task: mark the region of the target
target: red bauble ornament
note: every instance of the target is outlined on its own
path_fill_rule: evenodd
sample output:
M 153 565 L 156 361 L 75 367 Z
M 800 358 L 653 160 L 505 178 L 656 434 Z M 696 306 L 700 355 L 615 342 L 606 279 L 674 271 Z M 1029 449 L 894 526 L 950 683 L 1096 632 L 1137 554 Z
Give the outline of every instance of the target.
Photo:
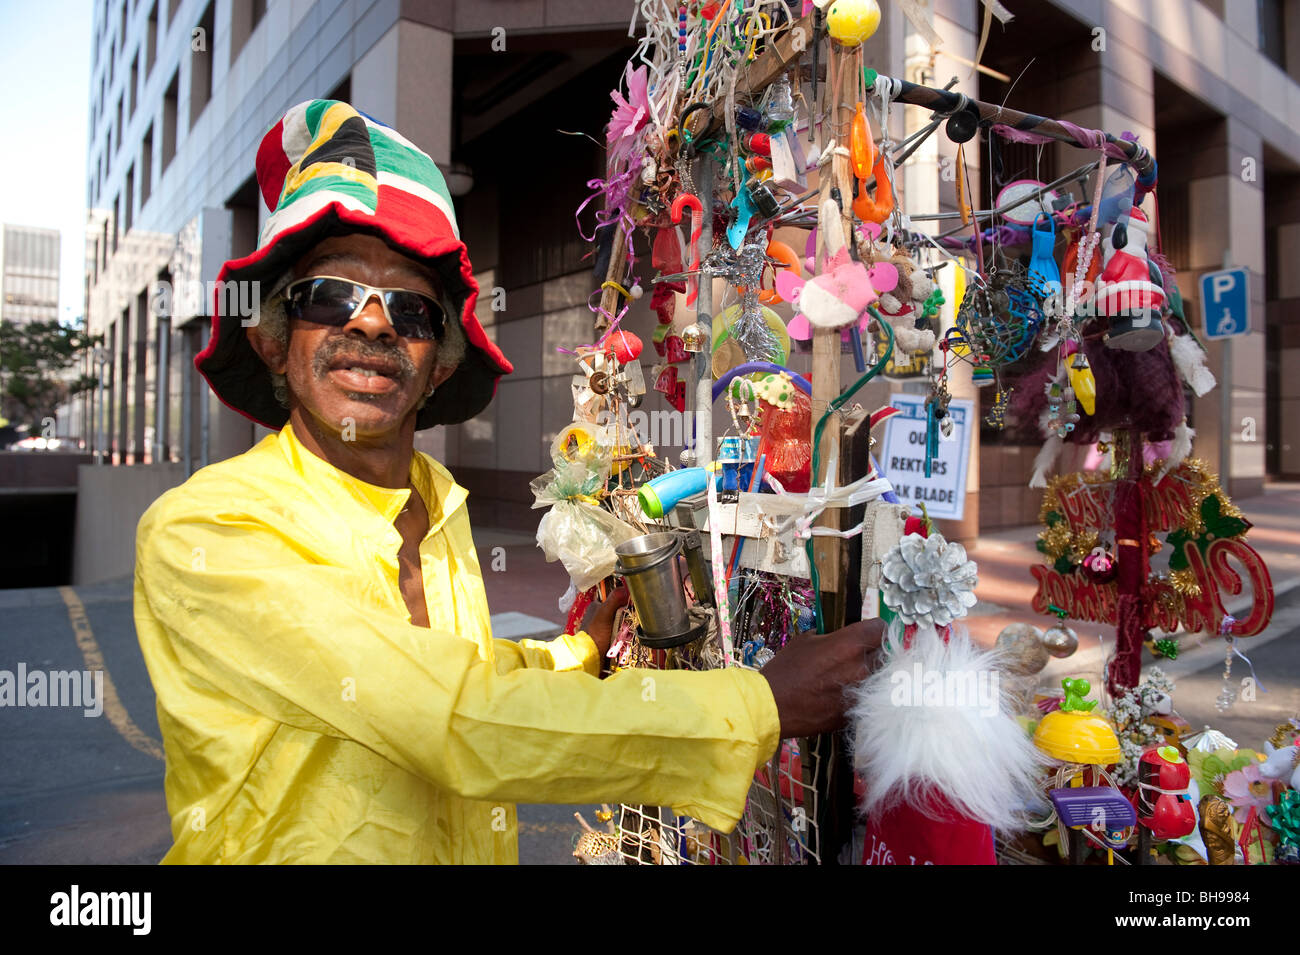
M 638 359 L 644 347 L 639 337 L 632 333 L 619 329 L 612 333 L 607 342 L 607 348 L 621 364 L 626 364 Z

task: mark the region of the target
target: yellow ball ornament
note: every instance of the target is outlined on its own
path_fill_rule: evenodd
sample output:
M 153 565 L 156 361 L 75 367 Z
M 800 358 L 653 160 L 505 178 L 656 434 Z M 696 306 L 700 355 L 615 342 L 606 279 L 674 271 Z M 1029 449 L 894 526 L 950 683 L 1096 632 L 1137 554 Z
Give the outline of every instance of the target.
M 831 37 L 840 43 L 855 48 L 875 33 L 880 23 L 881 13 L 877 0 L 834 0 L 826 16 L 827 29 Z

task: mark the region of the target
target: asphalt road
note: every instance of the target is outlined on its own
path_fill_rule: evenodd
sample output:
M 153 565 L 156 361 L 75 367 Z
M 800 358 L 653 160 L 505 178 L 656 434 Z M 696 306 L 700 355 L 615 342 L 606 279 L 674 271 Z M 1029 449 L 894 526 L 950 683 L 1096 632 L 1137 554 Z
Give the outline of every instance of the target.
M 163 763 L 155 751 L 159 735 L 152 690 L 135 637 L 129 579 L 75 589 L 46 588 L 0 591 L 0 669 L 16 670 L 20 661 L 30 670 L 83 670 L 86 653 L 98 648 L 118 699 L 98 718 L 71 708 L 0 707 L 0 863 L 155 863 L 171 845 L 163 792 Z M 1229 713 L 1219 715 L 1212 704 L 1221 686 L 1222 650 L 1213 644 L 1165 666 L 1176 679 L 1175 707 L 1195 728 L 1209 722 L 1245 746 L 1259 746 L 1279 721 L 1300 712 L 1300 645 L 1294 642 L 1300 627 L 1300 587 L 1279 598 L 1274 628 L 1243 646 L 1267 692 L 1237 703 Z M 577 826 L 572 813 L 580 809 L 593 824 L 593 806 L 520 806 L 520 860 L 524 863 L 572 863 L 570 853 Z M 83 608 L 94 646 L 86 638 L 86 627 L 74 627 L 78 602 Z M 1249 673 L 1239 659 L 1232 668 L 1235 680 Z
M 163 790 L 164 765 L 156 748 L 160 739 L 153 692 L 135 634 L 129 578 L 74 590 L 121 706 L 107 706 L 100 717 L 85 716 L 82 709 L 54 707 L 2 707 L 0 715 L 0 864 L 153 864 L 161 859 L 172 843 Z M 63 591 L 59 588 L 0 590 L 0 670 L 15 671 L 21 661 L 29 671 L 79 671 L 87 668 Z M 578 809 L 594 824 L 593 806 L 520 805 L 520 861 L 533 864 L 570 863 Z M 518 628 L 522 614 L 510 614 L 504 621 Z

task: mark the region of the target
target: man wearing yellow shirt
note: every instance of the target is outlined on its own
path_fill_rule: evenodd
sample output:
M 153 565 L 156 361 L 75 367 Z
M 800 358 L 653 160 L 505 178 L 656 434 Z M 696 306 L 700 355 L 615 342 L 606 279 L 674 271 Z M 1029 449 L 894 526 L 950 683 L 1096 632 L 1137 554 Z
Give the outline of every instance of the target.
M 805 636 L 758 671 L 656 672 L 654 701 L 644 699 L 638 673 L 599 679 L 616 600 L 602 606 L 590 631 L 543 642 L 494 640 L 465 505 L 466 494 L 441 465 L 412 447 L 415 429 L 464 421 L 483 410 L 510 366 L 473 316 L 477 290 L 444 183 L 432 160 L 393 130 L 336 101 L 313 101 L 294 108 L 265 136 L 257 158 L 258 181 L 271 212 L 255 254 L 225 264 L 218 282 L 259 282 L 263 308 L 252 325 L 216 310 L 211 342 L 195 362 L 224 403 L 278 432 L 238 457 L 209 466 L 155 501 L 138 524 L 135 623 L 154 687 L 167 757 L 166 791 L 175 845 L 164 862 L 508 863 L 517 861 L 514 802 L 631 802 L 671 806 L 723 831 L 736 825 L 756 768 L 773 755 L 780 737 L 818 733 L 842 723 L 842 687 L 863 677 L 880 628 L 864 623 L 825 637 Z

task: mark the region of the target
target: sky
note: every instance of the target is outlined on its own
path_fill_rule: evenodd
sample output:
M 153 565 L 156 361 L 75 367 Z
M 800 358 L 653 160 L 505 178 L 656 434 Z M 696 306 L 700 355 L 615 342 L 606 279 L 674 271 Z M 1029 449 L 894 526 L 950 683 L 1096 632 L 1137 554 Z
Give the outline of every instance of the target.
M 0 65 L 0 222 L 60 229 L 61 233 L 60 318 L 79 317 L 83 310 L 84 282 L 84 245 L 87 177 L 86 164 L 92 6 L 91 0 L 0 0 L 0 32 L 4 53 Z

